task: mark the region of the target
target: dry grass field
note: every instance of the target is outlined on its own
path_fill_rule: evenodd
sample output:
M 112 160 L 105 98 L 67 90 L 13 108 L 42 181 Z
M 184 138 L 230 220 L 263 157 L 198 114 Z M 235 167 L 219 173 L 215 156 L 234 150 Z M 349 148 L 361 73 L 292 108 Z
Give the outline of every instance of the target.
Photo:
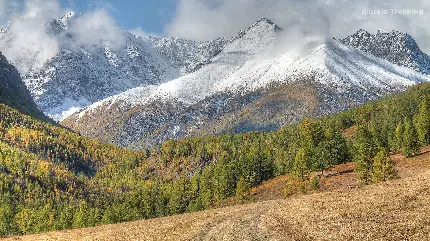
M 238 205 L 183 215 L 75 230 L 71 230 L 20 237 L 13 237 L 8 240 L 172 240 L 430 240 L 430 159 L 429 148 L 423 148 L 423 154 L 414 158 L 406 159 L 399 155 L 393 156 L 401 178 L 391 181 L 359 188 L 353 172 L 353 164 L 346 164 L 333 168 L 321 182 L 322 191 L 312 194 L 294 196 L 283 200 L 279 194 L 286 177 L 282 177 L 272 180 L 253 190 L 254 200 L 259 202 L 242 205 Z

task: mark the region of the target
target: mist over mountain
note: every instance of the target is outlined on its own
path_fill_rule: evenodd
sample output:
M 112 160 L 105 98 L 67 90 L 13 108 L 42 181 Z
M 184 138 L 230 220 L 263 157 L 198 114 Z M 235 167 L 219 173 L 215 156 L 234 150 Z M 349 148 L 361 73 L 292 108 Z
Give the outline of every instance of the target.
M 19 30 L 20 26 L 32 21 L 32 18 L 27 19 L 23 17 L 11 22 L 0 31 L 0 49 L 6 49 L 20 72 L 22 77 L 38 106 L 44 113 L 57 120 L 61 120 L 76 111 L 100 100 L 133 88 L 160 84 L 194 71 L 206 63 L 223 49 L 228 40 L 221 38 L 213 41 L 203 42 L 192 41 L 179 38 L 162 38 L 152 37 L 143 39 L 117 27 L 107 14 L 103 11 L 81 14 L 70 12 L 58 19 L 49 21 L 42 21 L 43 35 L 53 43 L 46 42 L 52 51 L 45 51 L 45 46 L 29 46 L 27 42 L 20 40 L 28 37 L 25 29 Z M 94 26 L 93 21 L 101 21 L 100 25 Z
M 21 67 L 21 75 L 39 108 L 45 113 L 57 120 L 81 108 L 107 97 L 135 87 L 151 84 L 158 84 L 179 76 L 179 70 L 171 65 L 149 44 L 139 40 L 129 33 L 114 26 L 114 33 L 104 27 L 95 33 L 85 25 L 89 18 L 104 19 L 104 12 L 99 12 L 92 15 L 84 15 L 75 17 L 75 13 L 69 13 L 59 19 L 46 23 L 46 34 L 56 40 L 58 51 L 50 58 L 42 64 L 38 63 L 38 54 L 37 47 L 30 52 L 23 48 L 15 56 L 15 63 Z M 0 37 L 7 46 L 14 47 L 16 43 L 13 28 L 14 22 L 2 30 Z M 83 37 L 80 31 L 84 31 L 95 35 L 100 34 L 97 38 L 89 36 L 89 38 Z M 92 28 L 98 28 L 91 25 Z

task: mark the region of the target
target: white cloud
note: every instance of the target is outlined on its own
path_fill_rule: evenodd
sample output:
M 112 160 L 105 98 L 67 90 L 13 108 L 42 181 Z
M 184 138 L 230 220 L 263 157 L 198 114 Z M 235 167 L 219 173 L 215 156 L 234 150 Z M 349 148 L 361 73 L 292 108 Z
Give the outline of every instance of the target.
M 56 1 L 46 0 L 29 0 L 25 2 L 22 16 L 13 13 L 8 29 L 8 36 L 5 38 L 0 38 L 0 49 L 3 53 L 17 68 L 22 73 L 33 67 L 41 67 L 45 61 L 55 56 L 59 50 L 59 45 L 56 38 L 47 33 L 46 28 L 47 22 L 50 20 L 46 17 L 52 14 L 60 14 L 60 9 L 58 4 Z
M 6 24 L 9 19 L 11 14 L 17 10 L 19 6 L 19 2 L 15 0 L 0 0 L 0 26 L 2 26 Z
M 124 45 L 125 38 L 124 40 L 123 30 L 117 26 L 115 21 L 111 15 L 107 11 L 103 9 L 98 9 L 91 12 L 85 13 L 75 19 L 70 26 L 69 31 L 75 38 L 77 40 L 77 44 L 80 45 L 89 47 L 96 46 L 101 46 L 104 41 L 108 41 L 111 47 L 118 48 Z
M 10 21 L 7 34 L 0 34 L 0 50 L 15 66 L 23 75 L 25 73 L 32 68 L 38 68 L 43 66 L 46 61 L 56 56 L 60 50 L 64 40 L 63 36 L 50 33 L 50 22 L 61 17 L 70 10 L 61 8 L 58 0 L 26 0 L 20 5 L 18 0 L 0 0 L 0 14 Z M 124 44 L 124 36 L 122 31 L 108 12 L 102 9 L 98 9 L 81 15 L 76 15 L 70 23 L 67 30 L 72 34 L 75 41 L 72 44 L 90 48 L 101 45 L 105 41 L 109 41 L 110 48 L 118 48 Z
M 428 23 L 430 19 L 430 2 L 426 0 L 416 0 L 412 1 L 396 0 L 389 1 L 371 0 L 356 1 L 344 0 L 179 0 L 176 14 L 171 22 L 166 26 L 165 30 L 168 35 L 200 40 L 207 40 L 222 36 L 227 37 L 235 35 L 239 29 L 245 28 L 261 17 L 267 17 L 286 29 L 291 27 L 304 29 L 318 35 L 329 37 L 343 37 L 351 34 L 361 28 L 374 32 L 379 29 L 396 30 L 409 33 L 414 36 L 425 51 L 430 52 L 430 45 L 428 41 L 430 30 Z M 424 11 L 424 15 L 403 15 L 390 13 L 383 15 L 362 15 L 362 9 L 388 9 L 415 9 Z

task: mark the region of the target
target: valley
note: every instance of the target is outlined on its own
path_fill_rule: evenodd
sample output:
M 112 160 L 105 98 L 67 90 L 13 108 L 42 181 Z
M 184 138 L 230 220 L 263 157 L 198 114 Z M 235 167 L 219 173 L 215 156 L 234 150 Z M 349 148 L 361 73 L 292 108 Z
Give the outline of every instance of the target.
M 425 119 L 430 118 L 426 100 L 430 94 L 430 84 L 420 84 L 411 87 L 404 93 L 389 96 L 337 114 L 318 119 L 304 119 L 299 124 L 286 125 L 276 131 L 218 135 L 214 136 L 199 136 L 167 141 L 155 149 L 137 152 L 83 137 L 66 129 L 24 115 L 4 105 L 0 106 L 1 156 L 0 160 L 2 196 L 0 201 L 4 216 L 0 221 L 0 230 L 4 236 L 31 234 L 71 228 L 80 228 L 181 214 L 237 204 L 237 200 L 246 200 L 253 197 L 257 201 L 279 199 L 281 195 L 293 196 L 301 192 L 313 193 L 318 190 L 335 191 L 343 187 L 363 192 L 356 186 L 388 181 L 409 171 L 413 173 L 416 169 L 399 165 L 397 174 L 392 167 L 404 160 L 399 156 L 388 157 L 388 152 L 400 152 L 405 156 L 412 156 L 419 153 L 418 147 L 425 143 L 430 144 L 428 123 Z M 327 179 L 319 177 L 312 172 L 328 175 Z M 410 114 L 417 124 L 411 125 Z M 355 167 L 349 162 L 355 160 Z

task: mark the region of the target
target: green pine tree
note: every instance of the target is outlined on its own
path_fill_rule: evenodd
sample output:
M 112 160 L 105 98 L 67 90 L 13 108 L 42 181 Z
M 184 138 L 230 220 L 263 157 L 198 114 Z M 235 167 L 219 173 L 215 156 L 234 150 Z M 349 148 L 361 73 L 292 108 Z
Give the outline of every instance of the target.
M 403 124 L 401 121 L 397 126 L 395 132 L 395 150 L 401 150 L 403 147 L 403 128 Z
M 356 165 L 355 170 L 356 175 L 359 180 L 361 184 L 365 185 L 369 184 L 371 179 L 372 163 L 370 159 L 368 158 L 366 158 L 362 155 L 358 156 L 356 156 L 355 161 Z
M 303 181 L 306 179 L 309 171 L 309 156 L 305 149 L 304 148 L 300 148 L 297 153 L 295 158 L 294 165 L 294 171 L 297 176 Z
M 243 176 L 241 176 L 237 184 L 236 191 L 236 195 L 239 200 L 243 201 L 248 199 L 250 195 L 250 187 L 248 183 Z
M 89 209 L 87 203 L 84 201 L 80 201 L 77 209 L 74 216 L 73 221 L 72 227 L 75 228 L 81 228 L 86 227 L 89 216 Z
M 417 129 L 419 140 L 422 145 L 426 145 L 430 144 L 430 108 L 428 100 L 424 100 L 420 105 L 419 109 L 419 113 L 417 119 Z
M 354 143 L 354 160 L 356 164 L 355 172 L 360 182 L 365 185 L 369 184 L 371 178 L 371 174 L 372 164 L 371 157 L 373 157 L 375 149 L 372 136 L 368 130 L 364 125 L 358 125 L 357 130 L 357 134 L 356 139 Z
M 411 120 L 410 118 L 405 118 L 404 123 L 404 130 L 402 143 L 403 145 L 403 154 L 407 157 L 409 157 L 418 153 L 419 153 L 419 144 L 418 135 L 414 125 Z
M 397 172 L 395 168 L 394 169 L 394 164 L 391 158 L 388 153 L 385 149 L 381 149 L 374 158 L 373 166 L 372 171 L 372 181 L 375 183 L 382 181 L 386 181 L 397 177 Z

